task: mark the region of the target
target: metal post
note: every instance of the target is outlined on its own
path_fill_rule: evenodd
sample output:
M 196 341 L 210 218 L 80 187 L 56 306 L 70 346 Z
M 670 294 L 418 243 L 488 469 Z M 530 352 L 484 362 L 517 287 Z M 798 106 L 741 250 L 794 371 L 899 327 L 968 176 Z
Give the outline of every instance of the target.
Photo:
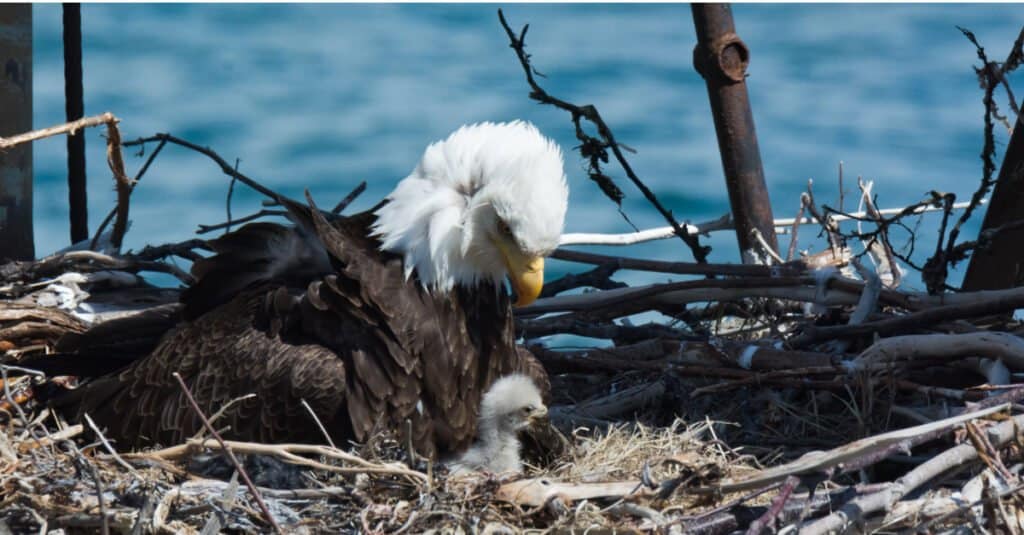
M 1024 233 L 1024 228 L 1000 232 L 993 240 L 988 249 L 972 256 L 965 275 L 963 290 L 973 290 L 1005 289 L 1019 286 L 1024 280 Z M 982 225 L 982 232 L 1024 218 L 1024 115 L 1019 115 L 1004 155 L 1004 159 Z
M 0 138 L 32 130 L 32 4 L 0 4 L 0 111 Z M 32 218 L 32 145 L 27 143 L 0 152 L 0 261 L 7 259 L 34 259 L 34 248 Z
M 750 232 L 756 228 L 772 248 L 778 252 L 777 238 L 774 231 L 773 216 L 763 171 L 754 124 L 745 83 L 746 69 L 749 63 L 749 50 L 735 32 L 731 10 L 728 4 L 695 4 L 691 4 L 698 42 L 694 50 L 694 68 L 706 79 L 730 202 L 742 258 L 745 263 L 753 263 L 757 257 L 751 253 L 757 248 Z
M 80 4 L 66 3 L 63 6 L 63 30 L 66 119 L 69 123 L 84 116 L 83 88 L 81 23 Z M 85 133 L 80 131 L 67 136 L 70 233 L 72 244 L 89 238 L 87 210 L 86 168 L 85 151 Z

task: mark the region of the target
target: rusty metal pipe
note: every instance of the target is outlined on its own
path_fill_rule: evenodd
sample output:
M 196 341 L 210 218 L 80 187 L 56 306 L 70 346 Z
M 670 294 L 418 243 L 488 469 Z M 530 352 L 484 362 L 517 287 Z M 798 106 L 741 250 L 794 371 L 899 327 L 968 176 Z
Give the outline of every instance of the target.
M 751 231 L 756 228 L 777 253 L 778 244 L 773 225 L 773 214 L 766 185 L 745 79 L 750 54 L 746 46 L 736 33 L 729 4 L 695 4 L 691 5 L 698 42 L 693 53 L 694 67 L 706 81 L 739 245 L 744 263 L 752 263 L 756 258 L 751 252 L 757 249 Z

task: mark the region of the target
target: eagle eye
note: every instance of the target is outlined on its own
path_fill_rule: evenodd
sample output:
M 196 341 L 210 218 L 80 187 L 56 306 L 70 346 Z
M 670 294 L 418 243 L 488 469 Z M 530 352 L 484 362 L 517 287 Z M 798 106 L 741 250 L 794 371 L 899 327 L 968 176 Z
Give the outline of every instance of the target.
M 512 232 L 510 227 L 507 222 L 503 220 L 499 220 L 498 225 L 498 230 L 501 235 L 507 238 L 512 238 Z

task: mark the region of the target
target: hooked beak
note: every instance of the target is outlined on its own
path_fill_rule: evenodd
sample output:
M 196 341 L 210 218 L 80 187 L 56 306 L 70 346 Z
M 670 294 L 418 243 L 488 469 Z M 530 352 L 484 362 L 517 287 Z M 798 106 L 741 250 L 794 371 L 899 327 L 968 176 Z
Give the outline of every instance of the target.
M 533 412 L 529 417 L 531 424 L 543 420 L 548 414 L 548 410 L 546 406 L 541 405 L 540 407 L 533 411 Z
M 519 307 L 525 306 L 535 301 L 541 292 L 544 280 L 544 258 L 537 256 L 529 256 L 521 252 L 518 247 L 498 239 L 496 243 L 503 257 L 509 278 L 517 296 L 514 306 Z

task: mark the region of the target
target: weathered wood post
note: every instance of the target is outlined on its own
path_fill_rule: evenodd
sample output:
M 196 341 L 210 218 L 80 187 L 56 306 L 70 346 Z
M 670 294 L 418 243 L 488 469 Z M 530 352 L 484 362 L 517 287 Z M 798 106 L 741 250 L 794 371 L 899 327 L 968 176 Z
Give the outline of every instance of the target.
M 693 53 L 694 67 L 706 81 L 738 240 L 744 263 L 752 263 L 756 258 L 751 252 L 757 249 L 751 231 L 756 228 L 777 253 L 778 246 L 773 223 L 773 214 L 765 181 L 754 124 L 745 82 L 746 69 L 749 63 L 749 50 L 735 32 L 731 10 L 728 4 L 694 4 L 692 9 L 698 42 Z
M 1024 284 L 1024 249 L 1021 245 L 1024 240 L 1024 229 L 1018 229 L 1003 231 L 995 237 L 987 251 L 977 252 L 972 256 L 965 275 L 963 290 L 1007 289 Z M 981 232 L 1024 218 L 1024 114 L 1018 115 L 1013 132 L 1005 151 L 1004 158 L 982 225 Z
M 63 31 L 66 119 L 69 123 L 82 118 L 84 114 L 82 59 L 82 48 L 80 4 L 66 3 L 62 5 L 63 13 Z M 67 136 L 68 175 L 70 230 L 71 243 L 76 243 L 89 238 L 87 209 L 85 142 L 85 133 L 80 131 Z
M 0 76 L 0 138 L 32 130 L 32 4 L 0 4 L 0 65 L 2 69 Z M 0 259 L 34 259 L 34 241 L 32 221 L 32 144 L 26 143 L 0 152 Z

